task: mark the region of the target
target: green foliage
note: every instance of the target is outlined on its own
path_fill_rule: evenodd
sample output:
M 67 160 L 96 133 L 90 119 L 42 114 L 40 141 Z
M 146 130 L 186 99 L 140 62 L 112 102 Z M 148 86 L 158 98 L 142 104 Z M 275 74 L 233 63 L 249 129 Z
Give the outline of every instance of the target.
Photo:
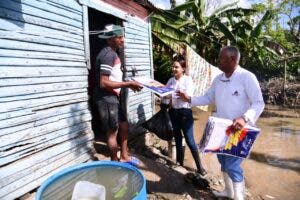
M 174 52 L 178 52 L 184 45 L 189 45 L 201 56 L 214 65 L 217 65 L 217 58 L 220 48 L 229 44 L 235 45 L 240 49 L 242 57 L 241 64 L 253 72 L 262 79 L 267 79 L 274 76 L 282 76 L 283 70 L 283 65 L 281 61 L 284 58 L 299 55 L 299 42 L 300 34 L 296 30 L 300 23 L 299 15 L 290 19 L 290 30 L 284 30 L 279 23 L 279 14 L 284 13 L 290 15 L 291 7 L 299 5 L 298 0 L 283 0 L 279 7 L 275 8 L 271 0 L 269 0 L 267 5 L 261 4 L 257 4 L 253 5 L 252 9 L 236 8 L 233 3 L 220 8 L 216 10 L 209 16 L 204 16 L 205 6 L 205 0 L 189 0 L 183 4 L 169 11 L 162 11 L 160 10 L 151 17 L 154 48 L 154 62 L 156 66 L 160 66 L 156 73 L 162 73 L 156 76 L 163 82 L 164 78 L 170 71 L 169 65 L 164 65 Z M 298 74 L 299 62 L 296 58 L 288 61 L 288 72 L 295 76 Z M 284 56 L 281 52 L 282 47 L 285 51 Z M 163 59 L 165 62 L 158 64 L 155 62 L 162 62 Z M 166 54 L 166 57 L 162 58 L 162 54 Z M 256 20 L 258 16 L 261 20 Z M 169 69 L 161 69 L 165 67 Z
M 166 54 L 162 54 L 156 51 L 154 51 L 154 78 L 164 84 L 166 84 L 169 78 L 171 77 L 172 73 L 172 67 L 171 69 L 172 64 L 170 56 Z
M 276 56 L 272 56 L 271 54 L 263 55 L 264 61 L 264 65 L 266 66 L 267 74 L 278 76 L 283 76 L 284 61 L 283 63 L 282 60 L 288 58 L 292 58 L 287 61 L 287 70 L 290 75 L 296 77 L 299 75 L 299 59 L 293 59 L 300 55 L 300 45 L 299 41 L 300 37 L 299 30 L 300 19 L 299 15 L 292 18 L 292 11 L 299 8 L 300 4 L 299 0 L 282 0 L 276 8 L 272 2 L 273 1 L 268 1 L 268 4 L 257 4 L 253 5 L 253 8 L 257 9 L 259 14 L 261 14 L 267 9 L 272 9 L 273 15 L 274 16 L 272 21 L 265 24 L 263 30 L 264 34 L 269 36 L 271 42 L 278 45 L 272 45 L 276 48 L 274 50 L 280 55 Z M 288 22 L 289 30 L 284 28 L 280 20 L 284 16 L 291 20 Z
M 272 14 L 273 13 L 269 10 L 267 10 L 262 18 L 255 28 L 252 30 L 250 35 L 251 37 L 255 37 L 255 38 L 261 35 L 262 33 L 262 28 L 266 23 L 272 19 L 273 19 Z

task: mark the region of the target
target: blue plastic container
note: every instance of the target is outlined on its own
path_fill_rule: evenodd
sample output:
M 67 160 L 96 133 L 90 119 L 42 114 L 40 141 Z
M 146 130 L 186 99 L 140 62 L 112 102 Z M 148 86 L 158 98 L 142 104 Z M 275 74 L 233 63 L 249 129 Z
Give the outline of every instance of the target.
M 86 181 L 104 186 L 106 190 L 106 200 L 114 199 L 117 200 L 125 200 L 130 199 L 139 200 L 143 200 L 147 199 L 146 186 L 146 182 L 145 178 L 141 172 L 136 168 L 129 164 L 125 163 L 110 161 L 95 161 L 86 163 L 70 167 L 59 172 L 48 178 L 40 187 L 37 192 L 36 196 L 36 200 L 47 200 L 62 199 L 71 200 L 72 194 L 75 184 L 79 181 Z

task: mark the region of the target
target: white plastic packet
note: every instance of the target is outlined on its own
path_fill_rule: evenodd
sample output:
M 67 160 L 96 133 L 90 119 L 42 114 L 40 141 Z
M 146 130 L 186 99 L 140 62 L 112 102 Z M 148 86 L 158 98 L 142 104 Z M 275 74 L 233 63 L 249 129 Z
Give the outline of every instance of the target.
M 124 199 L 124 197 L 126 194 L 128 189 L 127 185 L 128 179 L 128 174 L 125 174 L 125 175 L 121 177 L 118 181 L 119 182 L 115 185 L 116 186 L 112 188 L 112 192 L 114 195 L 114 199 Z
M 70 199 L 75 200 L 105 200 L 106 198 L 106 190 L 104 186 L 102 185 L 96 184 L 86 181 L 80 181 L 76 183 L 74 189 L 73 188 L 72 198 Z

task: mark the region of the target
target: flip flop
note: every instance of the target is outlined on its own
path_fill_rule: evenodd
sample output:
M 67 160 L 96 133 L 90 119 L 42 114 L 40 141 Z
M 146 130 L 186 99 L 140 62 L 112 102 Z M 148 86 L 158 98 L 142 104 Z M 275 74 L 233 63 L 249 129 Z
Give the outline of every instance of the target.
M 140 167 L 141 163 L 139 159 L 133 156 L 131 156 L 129 161 L 124 162 L 127 163 L 131 165 L 136 167 Z

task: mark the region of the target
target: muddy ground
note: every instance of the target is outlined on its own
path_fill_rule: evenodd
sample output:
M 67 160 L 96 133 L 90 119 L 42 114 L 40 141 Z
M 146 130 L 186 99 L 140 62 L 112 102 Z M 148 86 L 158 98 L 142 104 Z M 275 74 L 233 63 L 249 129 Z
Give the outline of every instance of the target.
M 204 178 L 195 173 L 195 165 L 190 152 L 187 148 L 185 154 L 184 167 L 177 166 L 173 160 L 167 156 L 167 141 L 161 140 L 152 133 L 147 132 L 145 133 L 135 133 L 130 137 L 129 148 L 131 154 L 139 158 L 142 162 L 140 169 L 146 178 L 147 198 L 149 200 L 190 200 L 194 199 L 203 200 L 211 200 L 216 199 L 211 190 L 222 190 L 224 184 L 217 160 L 206 162 L 207 155 L 204 161 L 208 173 Z M 199 141 L 209 114 L 209 112 L 204 112 L 197 109 L 193 109 L 195 123 L 194 128 L 196 143 L 199 143 Z M 109 160 L 109 152 L 105 142 L 102 141 L 94 142 L 95 151 L 93 156 L 95 160 Z M 34 191 L 20 198 L 20 200 L 33 200 L 36 192 Z M 247 190 L 247 200 L 254 200 Z M 214 157 L 216 155 L 209 155 Z
M 222 190 L 224 183 L 221 174 L 218 161 L 210 158 L 209 162 L 204 159 L 204 163 L 208 172 L 206 176 L 202 177 L 195 173 L 195 165 L 190 152 L 187 148 L 185 154 L 184 167 L 177 166 L 173 160 L 167 156 L 167 142 L 158 138 L 152 133 L 148 133 L 144 134 L 136 134 L 133 139 L 132 135 L 129 144 L 131 154 L 137 157 L 142 161 L 142 165 L 140 168 L 146 179 L 148 200 L 188 200 L 192 199 L 211 200 L 216 199 L 211 190 Z M 205 124 L 209 115 L 209 112 L 204 112 L 196 108 L 193 110 L 195 122 L 194 131 L 196 143 L 199 143 L 203 130 Z M 109 160 L 105 143 L 98 142 L 94 144 L 97 151 L 96 157 L 100 160 Z M 247 197 L 248 200 L 253 199 L 248 191 L 246 191 Z M 215 157 L 215 155 L 210 155 L 211 157 Z

